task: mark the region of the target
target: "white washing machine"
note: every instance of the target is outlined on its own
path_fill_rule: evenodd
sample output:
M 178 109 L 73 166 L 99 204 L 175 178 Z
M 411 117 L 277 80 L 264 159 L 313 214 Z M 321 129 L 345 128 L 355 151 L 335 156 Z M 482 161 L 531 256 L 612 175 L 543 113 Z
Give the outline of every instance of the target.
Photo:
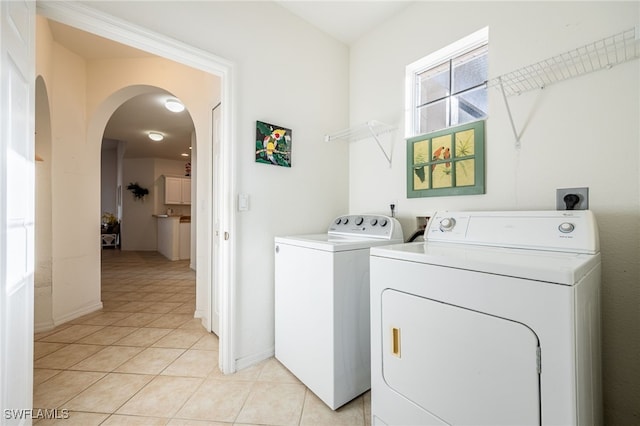
M 318 234 L 282 237 L 275 238 L 275 357 L 332 409 L 336 409 L 366 391 L 370 388 L 369 247 L 403 242 L 403 233 L 397 219 L 378 215 L 347 215 L 338 218 L 330 225 L 327 234 Z
M 424 243 L 402 244 L 371 249 L 372 421 L 375 425 L 596 425 L 602 424 L 600 333 L 600 284 L 601 266 L 596 222 L 591 211 L 535 211 L 531 212 L 443 212 L 435 214 L 426 230 Z

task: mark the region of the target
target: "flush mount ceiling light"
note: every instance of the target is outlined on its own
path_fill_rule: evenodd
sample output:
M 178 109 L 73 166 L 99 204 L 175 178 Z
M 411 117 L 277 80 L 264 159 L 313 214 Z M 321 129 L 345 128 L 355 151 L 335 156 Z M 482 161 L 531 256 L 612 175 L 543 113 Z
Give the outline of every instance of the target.
M 189 157 L 189 154 L 185 153 L 181 153 L 181 156 L 184 157 Z
M 184 105 L 180 102 L 176 100 L 170 99 L 165 102 L 165 106 L 169 111 L 174 112 L 176 113 L 181 112 L 185 109 Z
M 158 142 L 163 140 L 164 138 L 165 137 L 161 134 L 156 132 L 149 132 L 148 135 L 149 138 L 154 141 Z

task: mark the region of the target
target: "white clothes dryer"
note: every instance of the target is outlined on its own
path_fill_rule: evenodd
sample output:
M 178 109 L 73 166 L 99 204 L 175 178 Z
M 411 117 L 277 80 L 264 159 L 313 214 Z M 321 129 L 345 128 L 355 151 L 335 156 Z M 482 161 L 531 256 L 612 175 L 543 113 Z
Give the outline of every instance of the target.
M 540 212 L 443 212 L 435 214 L 426 230 L 424 243 L 394 245 L 371 249 L 372 421 L 375 425 L 596 425 L 602 424 L 600 333 L 600 284 L 601 266 L 596 222 L 591 211 L 544 211 Z
M 325 234 L 320 234 L 280 237 L 275 238 L 275 357 L 324 402 L 334 410 L 370 389 L 370 366 L 369 251 L 370 247 L 403 242 L 403 232 L 396 218 L 377 215 L 347 215 L 335 219 Z

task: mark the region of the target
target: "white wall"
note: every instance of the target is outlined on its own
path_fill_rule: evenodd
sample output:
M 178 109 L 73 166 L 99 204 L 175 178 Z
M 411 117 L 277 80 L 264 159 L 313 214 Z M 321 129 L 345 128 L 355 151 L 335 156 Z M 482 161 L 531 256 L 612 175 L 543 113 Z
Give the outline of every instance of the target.
M 121 246 L 122 250 L 156 251 L 157 247 L 157 229 L 155 220 L 152 215 L 155 214 L 155 200 L 159 195 L 155 187 L 155 163 L 153 158 L 125 158 L 123 164 L 123 213 L 121 225 Z M 140 199 L 134 197 L 131 191 L 126 188 L 131 183 L 136 183 L 141 187 L 149 190 L 149 194 Z
M 351 144 L 350 161 L 350 212 L 387 211 L 389 202 L 394 200 L 406 235 L 416 228 L 415 217 L 441 209 L 494 210 L 555 209 L 555 188 L 586 186 L 590 188 L 590 206 L 599 221 L 603 270 L 603 349 L 605 424 L 635 424 L 640 417 L 640 325 L 637 308 L 640 304 L 640 246 L 639 142 L 640 138 L 640 61 L 634 61 L 509 99 L 517 129 L 522 132 L 521 149 L 516 148 L 505 106 L 499 91 L 490 89 L 486 139 L 486 195 L 410 199 L 406 198 L 406 149 L 404 140 L 404 70 L 406 65 L 485 26 L 489 26 L 489 74 L 491 78 L 633 27 L 640 21 L 640 2 L 468 2 L 418 2 L 393 17 L 357 42 L 351 49 L 350 119 L 353 124 L 376 118 L 399 126 L 391 169 L 371 140 Z

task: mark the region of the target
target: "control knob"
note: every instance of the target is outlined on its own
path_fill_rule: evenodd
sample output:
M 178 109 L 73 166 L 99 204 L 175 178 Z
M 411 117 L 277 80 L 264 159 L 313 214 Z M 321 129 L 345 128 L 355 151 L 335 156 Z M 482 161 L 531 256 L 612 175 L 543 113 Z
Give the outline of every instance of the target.
M 444 218 L 440 221 L 439 228 L 442 232 L 451 231 L 454 227 L 456 223 L 455 219 L 453 218 Z
M 356 217 L 355 222 L 356 225 L 359 226 L 363 223 L 364 220 L 363 217 Z
M 558 227 L 559 231 L 563 233 L 571 233 L 575 228 L 575 227 L 572 223 L 566 222 L 562 222 Z
M 386 219 L 381 219 L 380 221 L 380 225 L 381 227 L 385 227 L 388 223 L 388 220 Z
M 376 218 L 372 218 L 370 221 L 370 225 L 373 226 L 375 226 L 378 222 L 378 221 Z

